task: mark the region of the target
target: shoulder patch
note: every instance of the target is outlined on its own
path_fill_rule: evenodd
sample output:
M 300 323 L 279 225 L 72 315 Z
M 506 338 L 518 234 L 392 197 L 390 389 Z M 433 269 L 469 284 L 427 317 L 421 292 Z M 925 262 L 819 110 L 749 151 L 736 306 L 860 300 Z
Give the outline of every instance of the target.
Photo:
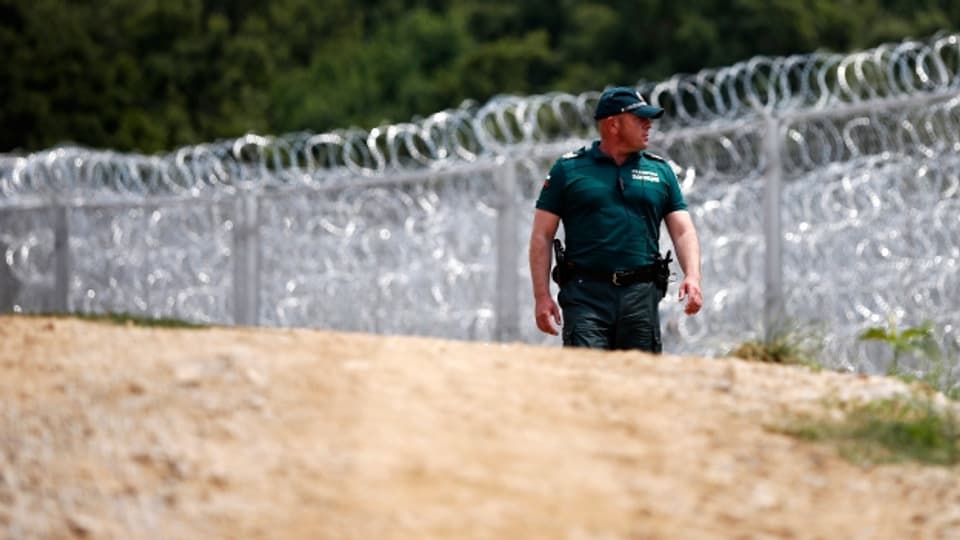
M 659 155 L 655 154 L 651 152 L 644 151 L 644 155 L 649 158 L 654 160 L 659 161 L 666 163 L 667 163 L 667 160 L 663 157 Z
M 586 147 L 582 147 L 576 150 L 568 152 L 562 155 L 560 159 L 571 159 L 579 157 L 584 155 L 587 151 Z

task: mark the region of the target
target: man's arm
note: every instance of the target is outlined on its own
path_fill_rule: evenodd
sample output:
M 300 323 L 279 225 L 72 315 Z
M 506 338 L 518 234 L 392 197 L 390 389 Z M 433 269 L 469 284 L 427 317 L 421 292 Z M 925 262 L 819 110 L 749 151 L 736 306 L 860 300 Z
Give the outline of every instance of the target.
M 684 210 L 679 210 L 667 214 L 665 218 L 666 225 L 676 252 L 684 277 L 679 290 L 679 300 L 683 301 L 687 297 L 685 312 L 689 315 L 697 313 L 702 306 L 700 247 L 695 227 L 688 211 Z
M 555 214 L 543 210 L 537 209 L 534 216 L 529 249 L 529 261 L 535 304 L 536 323 L 539 329 L 543 332 L 555 335 L 559 334 L 553 323 L 562 324 L 560 311 L 550 292 L 550 268 L 552 256 L 552 243 L 559 225 L 560 218 Z

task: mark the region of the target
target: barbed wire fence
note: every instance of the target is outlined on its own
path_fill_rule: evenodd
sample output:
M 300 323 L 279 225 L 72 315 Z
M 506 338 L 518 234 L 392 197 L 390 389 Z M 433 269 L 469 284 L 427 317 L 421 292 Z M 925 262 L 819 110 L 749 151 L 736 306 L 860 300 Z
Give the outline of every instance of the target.
M 68 147 L 0 159 L 0 310 L 121 312 L 215 323 L 302 326 L 473 339 L 554 343 L 535 329 L 525 255 L 534 202 L 542 179 L 555 157 L 596 137 L 591 115 L 600 92 L 498 97 L 482 104 L 472 102 L 410 122 L 374 128 L 268 136 L 254 135 L 182 148 L 166 155 L 150 156 Z M 737 343 L 772 332 L 786 323 L 824 326 L 824 359 L 835 367 L 878 371 L 877 352 L 855 338 L 867 326 L 934 322 L 942 331 L 942 345 L 957 347 L 960 180 L 960 36 L 953 34 L 889 44 L 850 54 L 816 53 L 786 57 L 758 57 L 727 67 L 636 85 L 642 93 L 668 111 L 655 127 L 650 147 L 671 159 L 681 181 L 703 244 L 705 311 L 694 317 L 684 317 L 677 302 L 662 304 L 667 351 L 721 354 Z

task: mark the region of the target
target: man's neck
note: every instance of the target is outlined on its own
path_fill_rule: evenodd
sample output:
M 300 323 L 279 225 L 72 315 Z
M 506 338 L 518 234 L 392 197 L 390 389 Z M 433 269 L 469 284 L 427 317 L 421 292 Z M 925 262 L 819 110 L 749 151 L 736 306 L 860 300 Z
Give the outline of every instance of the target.
M 619 166 L 623 165 L 630 157 L 636 153 L 635 151 L 625 149 L 614 144 L 609 141 L 601 140 L 598 148 L 601 152 L 609 157 Z

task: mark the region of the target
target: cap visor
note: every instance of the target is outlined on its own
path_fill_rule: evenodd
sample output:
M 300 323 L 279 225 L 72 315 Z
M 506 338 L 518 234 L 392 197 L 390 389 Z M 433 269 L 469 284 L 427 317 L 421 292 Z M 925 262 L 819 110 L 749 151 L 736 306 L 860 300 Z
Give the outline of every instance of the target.
M 651 105 L 642 105 L 628 112 L 630 112 L 639 117 L 651 119 L 658 119 L 664 115 L 664 109 Z

